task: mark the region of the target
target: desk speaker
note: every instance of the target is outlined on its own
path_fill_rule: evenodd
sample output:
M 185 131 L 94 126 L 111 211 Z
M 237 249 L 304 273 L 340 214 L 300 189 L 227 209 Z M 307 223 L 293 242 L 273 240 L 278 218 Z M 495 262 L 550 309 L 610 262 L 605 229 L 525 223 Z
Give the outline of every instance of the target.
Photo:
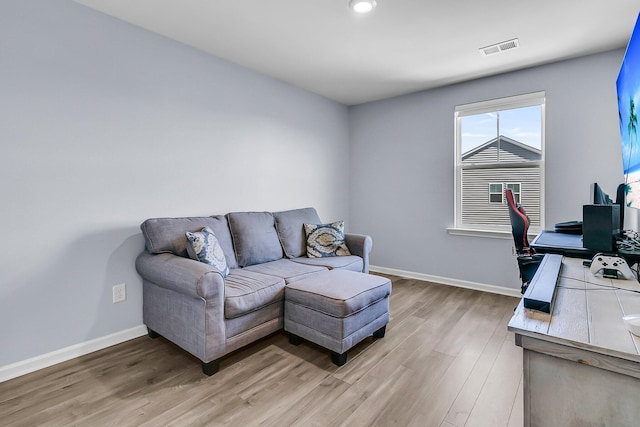
M 620 237 L 620 205 L 583 205 L 583 247 L 602 252 L 615 253 L 616 249 L 616 239 Z

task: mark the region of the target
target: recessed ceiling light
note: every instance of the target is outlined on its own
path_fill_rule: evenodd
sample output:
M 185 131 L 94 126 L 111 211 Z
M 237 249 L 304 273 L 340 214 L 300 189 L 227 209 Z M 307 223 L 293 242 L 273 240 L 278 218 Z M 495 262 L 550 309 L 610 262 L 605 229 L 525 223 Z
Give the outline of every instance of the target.
M 366 13 L 370 12 L 375 8 L 376 4 L 376 0 L 351 0 L 349 4 L 350 8 L 357 13 Z

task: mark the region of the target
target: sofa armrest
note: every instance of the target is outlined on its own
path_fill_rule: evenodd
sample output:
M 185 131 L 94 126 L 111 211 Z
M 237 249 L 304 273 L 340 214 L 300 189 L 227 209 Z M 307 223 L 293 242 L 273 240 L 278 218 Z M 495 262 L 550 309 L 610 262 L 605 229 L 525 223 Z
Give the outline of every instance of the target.
M 350 233 L 345 233 L 345 242 L 350 252 L 354 255 L 360 256 L 363 260 L 363 273 L 368 273 L 369 269 L 369 254 L 372 248 L 372 239 L 369 235 L 365 235 Z
M 224 279 L 220 273 L 211 266 L 194 260 L 167 253 L 153 255 L 145 251 L 136 258 L 136 268 L 141 277 L 159 286 L 198 298 L 209 300 L 219 295 L 224 295 Z

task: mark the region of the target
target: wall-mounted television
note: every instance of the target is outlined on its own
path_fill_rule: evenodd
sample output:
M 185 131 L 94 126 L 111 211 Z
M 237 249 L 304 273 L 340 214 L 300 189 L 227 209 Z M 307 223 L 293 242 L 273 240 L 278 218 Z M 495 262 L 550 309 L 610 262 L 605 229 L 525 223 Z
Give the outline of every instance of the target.
M 640 123 L 638 119 L 640 104 L 640 16 L 635 25 L 624 56 L 616 84 L 617 90 L 620 130 L 622 145 L 622 159 L 626 188 L 626 205 L 635 208 L 640 208 Z

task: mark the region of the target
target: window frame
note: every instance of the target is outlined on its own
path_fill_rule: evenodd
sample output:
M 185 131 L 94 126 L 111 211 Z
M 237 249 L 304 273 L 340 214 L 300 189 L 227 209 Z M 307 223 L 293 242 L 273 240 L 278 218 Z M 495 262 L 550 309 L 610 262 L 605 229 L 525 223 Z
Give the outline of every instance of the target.
M 546 96 L 544 91 L 536 92 L 483 101 L 456 106 L 454 112 L 454 226 L 447 229 L 450 234 L 467 235 L 487 237 L 511 238 L 511 226 L 464 224 L 462 220 L 462 170 L 467 169 L 491 168 L 500 167 L 524 167 L 526 162 L 512 163 L 494 163 L 479 165 L 462 164 L 461 139 L 461 118 L 467 116 L 539 105 L 541 109 L 541 159 L 537 161 L 527 161 L 526 166 L 538 166 L 540 173 L 540 226 L 530 226 L 529 233 L 534 235 L 545 228 L 545 161 L 546 153 L 545 146 Z M 503 183 L 503 202 L 504 200 L 504 190 L 508 184 L 516 184 L 515 182 Z
M 501 183 L 496 182 L 492 182 L 488 184 L 488 204 L 506 204 L 507 202 L 505 196 L 506 189 L 512 189 L 515 202 L 519 204 L 521 199 L 521 182 L 507 182 Z M 491 195 L 500 195 L 500 201 L 492 201 Z M 497 186 L 501 186 L 499 191 L 491 191 L 491 186 Z M 512 186 L 517 185 L 519 189 L 517 191 L 512 188 Z
M 505 184 L 501 182 L 500 183 L 494 182 L 492 182 L 488 184 L 488 203 L 491 204 L 504 204 L 504 200 Z M 496 195 L 500 195 L 500 200 L 498 201 L 493 201 L 491 197 Z M 491 188 L 493 186 L 498 186 L 499 185 L 501 190 L 497 191 L 492 191 Z
M 520 182 L 508 182 L 504 183 L 504 189 L 512 189 L 513 194 L 515 202 L 518 204 L 522 203 L 521 202 L 521 197 L 522 183 Z M 514 185 L 518 185 L 519 188 L 517 192 L 511 187 L 509 187 Z M 503 192 L 503 201 L 504 199 L 504 190 Z M 506 203 L 506 199 L 504 202 Z

